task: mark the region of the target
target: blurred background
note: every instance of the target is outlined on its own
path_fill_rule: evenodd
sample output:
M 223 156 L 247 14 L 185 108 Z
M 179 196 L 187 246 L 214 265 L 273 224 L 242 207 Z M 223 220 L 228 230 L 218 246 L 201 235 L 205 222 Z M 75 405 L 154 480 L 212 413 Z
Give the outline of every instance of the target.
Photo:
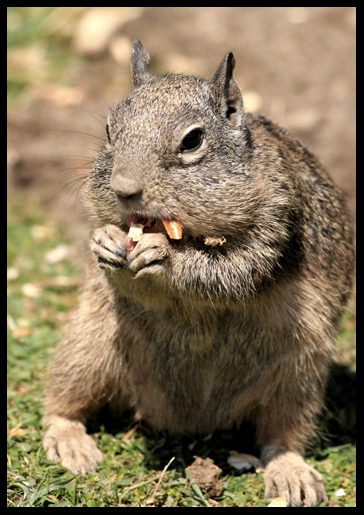
M 246 109 L 269 117 L 276 123 L 288 129 L 315 153 L 347 195 L 351 211 L 355 216 L 355 65 L 356 7 L 28 7 L 8 7 L 8 198 L 10 203 L 20 194 L 23 204 L 39 205 L 68 230 L 83 232 L 84 216 L 78 192 L 105 133 L 105 120 L 109 107 L 127 95 L 131 88 L 129 61 L 132 39 L 140 39 L 151 56 L 152 73 L 178 72 L 211 78 L 225 53 L 231 49 L 236 57 L 235 75 L 242 91 Z

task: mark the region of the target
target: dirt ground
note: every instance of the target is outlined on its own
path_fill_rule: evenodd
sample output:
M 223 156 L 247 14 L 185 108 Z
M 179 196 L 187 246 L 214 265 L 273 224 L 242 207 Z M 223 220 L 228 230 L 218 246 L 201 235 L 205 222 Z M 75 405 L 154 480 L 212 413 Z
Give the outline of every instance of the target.
M 71 230 L 84 224 L 78 191 L 87 170 L 105 133 L 105 120 L 109 106 L 125 96 L 131 89 L 129 64 L 131 40 L 140 38 L 151 57 L 151 68 L 154 73 L 179 72 L 211 78 L 226 52 L 232 50 L 236 59 L 235 76 L 241 88 L 247 110 L 261 113 L 292 132 L 318 156 L 347 195 L 351 211 L 355 217 L 356 90 L 355 85 L 356 7 L 137 7 L 128 9 L 127 15 L 110 17 L 103 8 L 87 8 L 101 21 L 104 14 L 105 26 L 99 30 L 105 37 L 100 43 L 93 35 L 85 15 L 76 25 L 72 36 L 74 52 L 79 52 L 84 58 L 77 69 L 65 69 L 64 84 L 44 84 L 33 89 L 27 101 L 8 110 L 8 194 L 10 199 L 18 190 L 40 197 L 45 208 Z M 72 87 L 63 87 L 71 81 L 67 74 L 71 74 Z

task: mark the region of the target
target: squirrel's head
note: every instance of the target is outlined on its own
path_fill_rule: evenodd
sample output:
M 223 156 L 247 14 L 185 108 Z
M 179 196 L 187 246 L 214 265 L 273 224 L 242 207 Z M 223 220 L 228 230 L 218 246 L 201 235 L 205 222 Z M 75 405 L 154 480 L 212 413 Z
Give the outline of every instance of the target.
M 238 183 L 244 180 L 245 175 L 242 158 L 247 146 L 247 131 L 241 91 L 233 75 L 235 60 L 231 52 L 226 54 L 211 81 L 195 77 L 178 75 L 152 76 L 148 70 L 149 56 L 140 41 L 134 41 L 131 56 L 131 68 L 134 88 L 127 99 L 111 109 L 107 123 L 108 142 L 106 146 L 106 154 L 110 157 L 109 188 L 114 192 L 121 219 L 125 221 L 129 216 L 152 217 L 157 219 L 178 220 L 186 232 L 193 236 L 222 235 L 228 219 L 232 224 L 242 222 L 241 213 L 235 212 L 241 201 L 241 188 Z

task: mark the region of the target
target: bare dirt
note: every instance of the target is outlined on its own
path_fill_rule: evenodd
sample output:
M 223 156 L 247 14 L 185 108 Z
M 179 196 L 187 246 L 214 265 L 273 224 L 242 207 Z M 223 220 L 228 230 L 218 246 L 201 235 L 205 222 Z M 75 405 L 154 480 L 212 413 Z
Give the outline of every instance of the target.
M 26 103 L 8 110 L 8 193 L 11 199 L 18 191 L 39 197 L 44 207 L 68 229 L 82 228 L 84 223 L 83 211 L 77 194 L 93 158 L 105 135 L 105 121 L 109 106 L 124 97 L 131 89 L 129 66 L 130 45 L 133 39 L 141 39 L 151 56 L 151 68 L 154 73 L 179 72 L 211 78 L 226 52 L 232 50 L 236 59 L 235 75 L 242 90 L 247 110 L 261 113 L 289 130 L 320 158 L 334 179 L 346 193 L 351 211 L 355 217 L 356 90 L 355 85 L 355 7 L 144 7 L 131 9 L 128 16 L 120 18 L 98 46 L 87 48 L 94 39 L 87 34 L 87 24 L 75 26 L 74 51 L 82 53 L 84 59 L 77 69 L 65 70 L 65 75 L 72 73 L 72 88 L 64 90 L 61 84 L 50 84 L 35 89 Z

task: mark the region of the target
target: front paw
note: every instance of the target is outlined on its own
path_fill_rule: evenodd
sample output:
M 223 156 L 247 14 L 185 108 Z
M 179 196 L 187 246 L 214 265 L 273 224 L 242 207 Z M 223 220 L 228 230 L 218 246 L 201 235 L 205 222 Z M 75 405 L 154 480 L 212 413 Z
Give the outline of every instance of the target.
M 87 434 L 84 424 L 79 421 L 74 421 L 58 416 L 53 416 L 48 420 L 49 426 L 43 439 L 43 446 L 46 452 L 48 460 L 59 462 L 74 474 L 81 474 L 83 478 L 87 473 L 95 473 L 98 464 L 103 461 L 102 455 L 91 436 Z
M 90 244 L 90 249 L 97 257 L 100 268 L 115 270 L 127 267 L 126 235 L 119 227 L 109 224 L 94 231 Z
M 139 277 L 142 275 L 149 273 L 156 273 L 157 269 L 166 261 L 170 254 L 170 245 L 166 236 L 160 233 L 148 233 L 143 235 L 139 242 L 130 254 L 128 258 L 128 268 Z
M 287 499 L 288 506 L 296 507 L 302 505 L 301 494 L 305 498 L 307 507 L 311 507 L 321 503 L 327 499 L 323 477 L 313 468 L 304 462 L 302 456 L 292 452 L 287 452 L 273 458 L 268 464 L 265 470 L 264 476 L 265 482 L 265 498 L 273 498 L 278 493 L 278 497 L 283 497 Z

